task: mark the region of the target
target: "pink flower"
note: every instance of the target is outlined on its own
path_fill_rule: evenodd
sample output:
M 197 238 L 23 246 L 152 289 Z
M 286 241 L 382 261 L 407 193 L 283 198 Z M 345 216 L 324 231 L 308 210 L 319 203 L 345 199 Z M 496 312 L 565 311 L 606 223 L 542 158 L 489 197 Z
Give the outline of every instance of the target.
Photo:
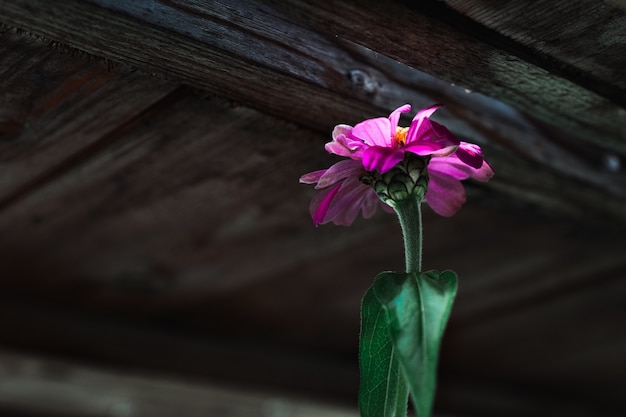
M 464 187 L 460 181 L 469 178 L 484 182 L 489 180 L 494 174 L 492 167 L 484 160 L 480 146 L 458 140 L 448 129 L 428 118 L 441 106 L 437 105 L 421 110 L 416 114 L 408 128 L 398 126 L 400 114 L 411 110 L 411 106 L 406 104 L 393 111 L 389 117 L 368 119 L 352 127 L 348 125 L 337 125 L 333 131 L 331 141 L 325 145 L 327 152 L 352 159 L 337 163 L 327 170 L 317 171 L 304 175 L 299 181 L 309 184 L 317 183 L 316 188 L 322 190 L 311 202 L 311 212 L 315 226 L 332 221 L 336 224 L 350 225 L 361 210 L 365 218 L 371 217 L 377 208 L 377 196 L 371 186 L 360 180 L 370 172 L 386 173 L 402 161 L 407 153 L 430 158 L 427 169 L 430 177 L 428 188 L 424 199 L 435 212 L 444 216 L 452 216 L 460 209 L 466 198 Z

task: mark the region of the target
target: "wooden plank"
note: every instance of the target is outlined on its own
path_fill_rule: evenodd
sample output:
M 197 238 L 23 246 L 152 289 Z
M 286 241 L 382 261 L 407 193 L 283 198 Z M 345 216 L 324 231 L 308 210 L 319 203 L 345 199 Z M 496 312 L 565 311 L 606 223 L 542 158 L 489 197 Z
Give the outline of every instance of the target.
M 214 327 L 209 331 L 175 321 L 175 314 L 168 319 L 163 308 L 156 314 L 136 316 L 121 313 L 111 308 L 105 311 L 80 310 L 59 304 L 53 300 L 34 302 L 13 296 L 9 298 L 3 295 L 0 310 L 0 322 L 3 328 L 0 338 L 1 347 L 26 352 L 54 354 L 60 357 L 115 369 L 132 369 L 143 372 L 161 373 L 165 375 L 185 375 L 189 378 L 217 381 L 225 385 L 240 385 L 262 390 L 270 390 L 352 403 L 356 397 L 358 388 L 358 371 L 355 347 L 347 354 L 341 351 L 300 345 L 292 341 L 261 338 L 243 328 L 229 334 Z M 207 322 L 224 321 L 226 316 L 236 316 L 236 310 L 222 310 L 203 317 Z
M 464 1 L 454 0 L 448 0 L 428 5 L 432 12 L 451 24 L 468 25 L 469 20 L 476 22 L 488 29 L 480 40 L 490 43 L 503 45 L 510 44 L 509 48 L 516 48 L 526 59 L 561 75 L 626 107 L 626 78 L 623 70 L 626 66 L 626 49 L 623 44 L 626 22 L 626 12 L 613 2 L 599 2 L 588 0 L 580 0 L 565 2 L 543 1 L 510 1 L 497 4 L 479 0 Z M 461 14 L 457 17 L 448 9 L 432 7 L 445 4 Z M 462 16 L 469 18 L 462 22 Z
M 93 36 L 108 36 L 107 33 L 73 32 L 73 36 L 82 36 L 80 41 L 65 38 L 62 28 L 45 26 L 44 16 L 29 16 L 24 19 L 35 18 L 46 30 L 76 45 L 85 45 L 93 52 L 115 57 L 153 71 L 154 58 L 145 51 L 155 50 L 149 46 L 139 51 L 126 49 L 140 42 L 157 42 L 170 56 L 166 67 L 160 67 L 165 74 L 212 90 L 231 95 L 263 109 L 320 129 L 326 127 L 325 137 L 331 126 L 341 121 L 353 123 L 362 117 L 381 114 L 373 108 L 391 108 L 412 96 L 415 107 L 426 106 L 437 101 L 448 103 L 447 111 L 438 112 L 437 118 L 468 140 L 483 144 L 498 173 L 498 181 L 487 185 L 513 195 L 578 217 L 585 216 L 590 210 L 620 221 L 625 219 L 626 180 L 619 165 L 619 156 L 612 151 L 608 153 L 604 147 L 587 146 L 585 142 L 527 117 L 516 110 L 479 94 L 472 94 L 384 57 L 370 50 L 345 41 L 331 42 L 315 33 L 292 25 L 284 28 L 301 41 L 288 49 L 275 31 L 269 31 L 270 41 L 261 35 L 262 30 L 279 25 L 280 21 L 264 7 L 264 19 L 250 28 L 260 41 L 266 42 L 267 57 L 262 54 L 252 66 L 245 56 L 226 56 L 220 48 L 201 44 L 210 40 L 199 31 L 193 32 L 201 41 L 155 30 L 152 26 L 138 34 L 136 22 L 85 4 L 69 2 L 50 12 L 59 14 L 61 19 L 74 13 L 81 17 L 73 22 L 103 19 L 117 26 L 116 31 L 138 37 L 128 44 L 117 38 L 105 40 L 110 49 L 90 47 Z M 194 16 L 185 27 L 194 28 L 200 18 L 215 30 L 221 28 L 212 19 L 221 22 L 239 12 L 222 4 L 219 17 Z M 280 73 L 276 64 L 281 54 L 288 51 L 298 57 L 289 74 Z M 234 53 L 244 54 L 246 46 L 241 37 L 230 34 L 220 47 L 231 48 Z M 330 70 L 321 73 L 316 69 L 320 62 L 326 62 Z M 274 88 L 277 84 L 294 90 L 287 94 Z M 530 164 L 509 153 L 517 153 L 535 162 Z M 617 161 L 617 168 L 607 168 L 607 160 Z M 255 79 L 259 84 L 241 83 L 245 78 Z M 490 151 L 492 146 L 504 148 L 506 152 Z M 173 6 L 161 5 L 170 16 Z M 181 52 L 181 43 L 194 51 Z M 534 163 L 549 166 L 548 170 L 540 168 Z M 245 12 L 242 18 L 247 23 L 250 18 Z M 187 11 L 178 11 L 181 20 Z M 275 52 L 271 47 L 281 41 Z M 142 9 L 133 10 L 139 15 Z
M 1 15 L 4 22 L 39 33 L 90 53 L 141 68 L 154 73 L 212 91 L 227 97 L 249 103 L 277 114 L 294 115 L 294 120 L 320 126 L 318 115 L 327 113 L 327 103 L 332 103 L 337 94 L 308 82 L 304 83 L 270 68 L 254 65 L 248 57 L 242 57 L 174 32 L 161 29 L 154 25 L 142 25 L 136 20 L 78 0 L 59 3 L 53 6 L 49 2 L 31 3 L 27 1 L 22 3 L 0 2 Z M 372 106 L 349 98 L 336 103 L 333 109 L 337 117 L 347 120 L 355 113 L 365 115 Z M 268 94 L 271 88 L 280 94 Z M 306 101 L 292 98 L 308 97 Z M 32 8 L 39 11 L 35 14 L 31 13 Z M 336 74 L 342 79 L 344 75 Z
M 106 145 L 101 142 L 110 132 L 131 121 L 147 108 L 164 97 L 173 90 L 175 86 L 120 67 L 116 69 L 101 60 L 58 46 L 52 46 L 48 39 L 38 38 L 23 32 L 3 27 L 0 31 L 0 89 L 2 93 L 0 112 L 0 167 L 5 174 L 0 176 L 0 207 L 20 197 L 66 168 L 73 160 L 80 159 Z
M 617 151 L 623 155 L 625 150 L 626 126 L 626 110 L 620 105 L 616 105 L 609 100 L 517 57 L 514 52 L 492 47 L 476 39 L 461 29 L 454 28 L 411 9 L 404 4 L 389 2 L 383 4 L 373 1 L 359 2 L 358 6 L 348 1 L 330 4 L 290 1 L 290 17 L 309 27 L 322 27 L 341 37 L 352 40 L 419 70 L 502 101 L 544 122 L 561 127 L 571 134 L 587 136 L 586 141 Z
M 93 2 L 135 17 L 133 19 L 77 1 L 52 5 L 44 1 L 1 2 L 5 22 L 26 28 L 95 54 L 179 79 L 307 124 L 325 129 L 334 124 L 327 121 L 329 113 L 347 122 L 372 114 L 371 97 L 383 93 L 375 82 L 367 84 L 350 82 L 350 70 L 361 68 L 335 45 L 340 38 L 362 44 L 379 53 L 440 78 L 504 101 L 546 123 L 564 128 L 570 134 L 606 149 L 626 154 L 626 110 L 608 100 L 569 81 L 519 59 L 512 54 L 486 45 L 459 31 L 396 3 L 366 2 L 356 6 L 349 2 L 311 4 L 299 1 L 277 2 L 214 3 L 209 7 L 203 3 L 175 2 L 123 3 L 101 0 Z M 267 95 L 277 84 L 281 86 L 279 96 Z M 38 14 L 29 13 L 31 9 L 41 10 Z
M 347 417 L 359 415 L 354 406 L 338 405 L 288 393 L 218 382 L 203 378 L 188 378 L 159 373 L 105 368 L 80 362 L 1 349 L 0 357 L 0 412 L 13 416 L 43 417 L 57 415 L 82 417 L 95 415 L 120 416 L 136 415 L 165 416 L 182 413 L 186 416 L 227 415 L 235 417 L 257 415 L 300 417 L 327 416 Z M 605 405 L 591 406 L 581 398 L 567 401 L 561 393 L 553 391 L 546 397 L 531 386 L 513 386 L 502 383 L 495 385 L 485 380 L 459 378 L 447 380 L 440 386 L 437 416 L 458 417 L 478 414 L 485 415 L 485 410 L 500 410 L 513 417 L 562 415 L 557 410 L 566 409 L 571 417 L 591 417 L 598 410 L 610 417 L 620 410 L 612 410 Z
M 380 234 L 391 236 L 392 241 L 400 246 L 395 218 L 387 215 L 384 222 L 361 222 L 364 227 L 346 230 L 340 240 L 333 228 L 313 229 L 307 207 L 314 190 L 296 182 L 305 165 L 323 164 L 327 157 L 319 148 L 317 134 L 218 99 L 202 98 L 187 92 L 151 107 L 141 123 L 125 129 L 107 150 L 87 160 L 7 208 L 0 219 L 0 245 L 3 251 L 3 280 L 0 286 L 9 293 L 60 300 L 72 306 L 98 310 L 112 308 L 123 312 L 140 311 L 155 315 L 163 307 L 188 311 L 186 305 L 205 306 L 207 310 L 191 314 L 189 321 L 201 316 L 208 330 L 263 332 L 267 338 L 335 345 L 335 336 L 342 335 L 341 346 L 354 347 L 359 300 L 370 281 L 360 279 L 389 267 L 387 256 L 390 250 L 400 267 L 402 254 L 398 245 L 376 255 L 368 254 L 368 242 L 379 240 Z M 336 296 L 317 320 L 311 320 L 311 299 L 296 287 L 292 295 L 270 303 L 282 291 L 255 298 L 253 289 L 280 275 L 276 284 L 288 288 L 300 282 L 316 282 L 315 291 L 326 292 L 330 283 Z M 326 257 L 337 263 L 337 255 L 347 247 L 357 248 L 367 262 L 365 272 L 351 271 L 351 264 L 342 266 L 347 278 L 339 284 L 328 269 L 318 271 L 324 279 L 315 279 L 304 265 L 311 265 Z M 298 308 L 296 315 L 276 321 L 285 325 L 267 325 L 288 306 Z M 223 311 L 234 311 L 235 317 L 221 326 L 218 318 Z M 338 318 L 352 307 L 346 320 Z M 74 295 L 68 300 L 62 287 Z M 259 313 L 250 315 L 251 308 Z
M 463 329 L 452 326 L 447 336 L 448 343 L 468 348 L 449 356 L 445 355 L 444 366 L 451 370 L 459 366 L 466 367 L 464 371 L 485 377 L 509 374 L 521 382 L 534 383 L 540 386 L 558 386 L 565 391 L 585 393 L 590 400 L 599 404 L 604 399 L 613 407 L 626 405 L 619 392 L 626 388 L 625 360 L 622 353 L 626 342 L 624 335 L 617 330 L 626 317 L 622 301 L 626 288 L 623 283 L 624 269 L 623 264 L 618 270 L 599 272 L 589 278 L 601 275 L 602 282 L 572 288 L 550 297 L 535 297 L 535 302 L 517 310 L 517 314 L 503 314 L 495 312 L 481 320 L 468 325 L 459 324 Z M 478 340 L 491 340 L 488 344 L 476 351 L 472 348 Z M 482 296 L 488 296 L 486 290 Z
M 239 417 L 256 415 L 302 417 L 356 417 L 358 413 L 355 407 L 348 408 L 274 392 L 267 388 L 255 391 L 249 388 L 207 381 L 203 379 L 175 378 L 160 375 L 105 369 L 42 357 L 20 354 L 0 349 L 0 412 L 6 415 L 48 416 L 52 415 L 81 417 L 86 416 L 147 416 L 162 417 L 176 415 L 193 416 L 226 416 Z
M 573 133 L 580 134 L 581 125 L 591 122 L 595 135 L 601 134 L 603 138 L 594 143 L 605 145 L 614 144 L 624 155 L 626 134 L 626 112 L 623 107 L 613 105 L 608 101 L 542 69 L 516 59 L 513 55 L 477 42 L 460 31 L 446 27 L 418 13 L 413 13 L 401 4 L 336 2 L 331 5 L 293 1 L 287 6 L 282 1 L 257 4 L 244 3 L 234 7 L 231 2 L 226 8 L 218 3 L 209 8 L 201 3 L 155 2 L 148 13 L 145 6 L 131 7 L 109 0 L 93 0 L 97 4 L 123 12 L 236 54 L 268 66 L 268 62 L 279 63 L 278 71 L 295 71 L 297 75 L 315 83 L 321 81 L 315 76 L 332 68 L 319 68 L 319 61 L 332 63 L 335 54 L 322 43 L 317 33 L 300 29 L 328 28 L 335 35 L 365 45 L 378 52 L 443 79 L 503 100 L 544 121 L 566 127 Z M 238 31 L 228 24 L 228 33 L 239 32 L 248 35 L 235 38 L 216 36 L 205 28 L 214 26 L 215 21 L 235 21 Z M 302 70 L 277 54 L 286 33 L 290 33 L 288 46 L 305 65 Z M 254 51 L 263 50 L 263 54 L 251 53 L 248 44 L 255 34 L 270 39 Z M 397 27 L 402 27 L 402 42 L 391 32 Z M 285 26 L 285 19 L 297 22 L 297 26 Z M 616 89 L 610 86 L 604 89 L 614 93 Z M 312 51 L 311 43 L 321 45 Z M 605 22 L 599 18 L 596 22 L 601 25 Z M 437 45 L 435 54 L 432 45 Z M 578 120 L 572 124 L 572 117 Z
M 574 393 L 562 390 L 557 386 L 538 386 L 536 379 L 531 383 L 511 382 L 501 379 L 495 383 L 476 375 L 466 374 L 439 381 L 437 399 L 437 403 L 441 404 L 441 409 L 449 412 L 453 415 L 463 415 L 496 417 L 502 415 L 513 417 L 524 417 L 532 415 L 538 417 L 550 417 L 556 415 L 567 417 L 595 417 L 600 415 L 604 416 L 619 417 L 623 412 L 623 406 L 605 402 L 595 398 L 590 400 L 586 392 Z M 486 356 L 487 352 L 481 352 L 479 356 Z

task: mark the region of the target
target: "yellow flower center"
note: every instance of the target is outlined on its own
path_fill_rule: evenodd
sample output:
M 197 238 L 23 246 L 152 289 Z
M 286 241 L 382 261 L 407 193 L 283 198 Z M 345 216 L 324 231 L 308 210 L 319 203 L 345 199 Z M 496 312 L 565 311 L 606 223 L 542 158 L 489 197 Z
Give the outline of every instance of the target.
M 406 138 L 409 128 L 407 127 L 396 127 L 396 132 L 395 136 L 393 140 L 394 144 L 394 147 L 399 147 L 404 146 L 406 142 Z

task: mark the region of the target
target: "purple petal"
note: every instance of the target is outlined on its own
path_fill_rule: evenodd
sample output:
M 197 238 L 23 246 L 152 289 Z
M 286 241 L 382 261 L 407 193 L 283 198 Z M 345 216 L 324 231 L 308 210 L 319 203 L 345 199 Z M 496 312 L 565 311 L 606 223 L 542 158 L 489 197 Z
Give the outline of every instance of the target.
M 428 171 L 430 176 L 428 188 L 425 196 L 425 200 L 428 204 L 436 213 L 445 217 L 449 217 L 455 214 L 461 207 L 466 200 L 466 196 L 464 188 L 460 181 L 450 176 L 437 172 Z
M 455 154 L 448 157 L 439 158 L 434 156 L 428 164 L 428 169 L 429 173 L 436 172 L 452 177 L 458 180 L 462 180 L 470 178 L 483 182 L 487 181 L 494 176 L 494 172 L 491 166 L 484 159 L 481 166 L 477 169 L 465 163 Z
M 438 104 L 421 110 L 417 112 L 412 121 L 407 136 L 407 142 L 410 142 L 420 137 L 420 133 L 423 129 L 424 122 L 428 122 L 431 115 L 438 109 L 443 106 Z
M 366 149 L 363 153 L 362 158 L 363 167 L 368 171 L 377 171 L 382 174 L 387 172 L 399 163 L 404 157 L 404 151 L 400 149 L 396 149 L 385 147 L 374 146 Z
M 372 146 L 378 146 L 387 147 L 391 146 L 392 138 L 390 131 L 391 125 L 388 118 L 375 118 L 373 119 L 369 119 L 355 125 L 351 132 L 352 136 L 363 141 L 366 144 Z
M 325 150 L 329 153 L 334 154 L 339 156 L 350 157 L 352 156 L 352 152 L 350 150 L 343 141 L 335 140 L 336 141 L 329 142 L 325 144 Z
M 331 166 L 319 179 L 315 188 L 319 189 L 328 187 L 346 178 L 353 176 L 358 176 L 362 173 L 363 169 L 361 162 L 353 160 L 343 160 Z
M 361 194 L 353 195 L 351 200 L 349 201 L 346 200 L 342 210 L 332 219 L 333 223 L 337 225 L 350 226 L 354 221 L 358 215 L 362 207 L 362 203 L 364 195 L 364 193 L 359 193 Z
M 333 199 L 339 190 L 342 184 L 338 184 L 337 186 L 324 190 L 319 193 L 313 198 L 311 202 L 310 209 L 313 220 L 313 222 L 316 227 L 320 224 L 324 224 L 328 221 L 326 218 L 329 207 Z
M 321 170 L 315 171 L 302 175 L 299 180 L 300 183 L 308 184 L 312 184 L 317 183 L 323 174 L 327 172 L 326 168 L 325 170 Z
M 456 145 L 447 146 L 442 148 L 440 144 L 429 142 L 416 142 L 404 147 L 404 150 L 415 154 L 421 156 L 425 156 L 430 155 L 440 157 L 448 156 L 449 155 L 454 154 L 457 149 Z
M 451 146 L 444 147 L 432 152 L 430 155 L 434 157 L 446 157 L 451 155 L 455 153 L 455 151 L 459 148 L 455 145 L 449 145 Z
M 332 134 L 333 140 L 325 145 L 327 152 L 341 156 L 349 157 L 353 159 L 359 159 L 363 149 L 366 145 L 360 140 L 352 138 L 351 132 L 353 128 L 348 125 L 336 125 Z
M 483 165 L 483 161 L 482 152 L 481 148 L 477 145 L 465 142 L 461 142 L 458 149 L 455 154 L 461 161 L 470 166 L 477 169 Z
M 362 202 L 362 214 L 365 219 L 371 218 L 375 213 L 377 208 L 380 201 L 373 188 L 370 188 L 371 192 L 366 192 Z
M 411 111 L 411 107 L 408 103 L 404 105 L 399 107 L 391 113 L 389 117 L 390 125 L 390 133 L 391 137 L 394 137 L 396 133 L 396 128 L 397 128 L 400 116 L 401 113 L 405 113 Z
M 339 134 L 332 142 L 328 142 L 325 146 L 327 152 L 341 156 L 349 157 L 353 159 L 360 159 L 362 154 L 363 150 L 366 146 L 362 141 L 353 139 L 343 134 Z
M 429 119 L 425 119 L 418 129 L 414 129 L 410 128 L 407 137 L 405 148 L 410 151 L 419 155 L 429 155 L 444 156 L 449 155 L 455 151 L 460 142 L 447 128 Z
M 414 121 L 423 119 L 428 118 L 438 109 L 443 107 L 443 104 L 435 104 L 433 105 L 428 107 L 420 110 L 417 112 L 413 119 Z
M 338 136 L 342 135 L 343 136 L 348 136 L 352 130 L 352 126 L 344 124 L 340 124 L 335 126 L 333 130 L 332 135 L 333 140 L 336 140 Z
M 342 183 L 341 188 L 333 200 L 326 215 L 328 221 L 332 220 L 334 224 L 348 226 L 352 224 L 362 207 L 364 198 L 368 193 L 373 192 L 371 186 L 363 184 L 357 177 L 352 177 L 347 179 Z
M 493 168 L 490 163 L 483 159 L 483 165 L 479 169 L 475 171 L 471 174 L 471 178 L 483 182 L 485 182 L 491 179 L 495 174 Z

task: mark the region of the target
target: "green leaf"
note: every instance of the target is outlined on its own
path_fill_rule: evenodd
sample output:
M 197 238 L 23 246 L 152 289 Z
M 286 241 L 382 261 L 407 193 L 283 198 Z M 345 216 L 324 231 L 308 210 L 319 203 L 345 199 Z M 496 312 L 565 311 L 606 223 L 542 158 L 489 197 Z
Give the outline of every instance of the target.
M 394 348 L 393 352 L 397 356 L 401 371 L 407 382 L 418 417 L 429 417 L 432 410 L 436 386 L 436 374 L 440 343 L 450 314 L 457 287 L 457 277 L 453 271 L 430 271 L 407 274 L 386 272 L 379 274 L 372 288 L 386 313 L 389 332 Z
M 361 374 L 361 384 L 359 392 L 359 406 L 362 417 L 405 417 L 407 412 L 408 394 L 408 389 L 399 365 L 395 348 L 390 338 L 390 332 L 386 315 L 383 306 L 376 296 L 371 287 L 363 298 L 361 310 L 361 324 L 359 362 Z

